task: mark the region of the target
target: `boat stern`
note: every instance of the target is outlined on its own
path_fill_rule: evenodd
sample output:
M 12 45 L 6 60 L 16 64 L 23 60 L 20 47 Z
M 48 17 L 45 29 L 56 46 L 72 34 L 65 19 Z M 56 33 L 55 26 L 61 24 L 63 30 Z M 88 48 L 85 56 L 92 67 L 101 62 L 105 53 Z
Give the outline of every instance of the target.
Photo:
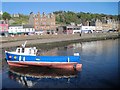
M 77 64 L 76 67 L 77 72 L 78 71 L 82 71 L 82 64 Z

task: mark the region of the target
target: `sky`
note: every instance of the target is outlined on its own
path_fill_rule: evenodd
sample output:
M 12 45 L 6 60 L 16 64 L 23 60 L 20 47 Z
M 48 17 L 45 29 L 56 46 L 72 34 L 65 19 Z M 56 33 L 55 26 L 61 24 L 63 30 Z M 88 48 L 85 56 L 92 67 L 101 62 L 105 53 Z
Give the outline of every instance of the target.
M 120 0 L 44 0 L 44 2 L 119 2 Z M 43 2 L 43 0 L 0 0 L 3 2 Z
M 107 14 L 112 15 L 117 15 L 118 13 L 118 2 L 2 2 L 2 10 L 3 12 L 7 12 L 11 14 L 16 13 L 20 13 L 29 15 L 30 12 L 36 13 L 38 12 L 43 13 L 41 12 L 50 13 L 56 11 L 63 10 L 61 11 L 66 11 L 81 12 L 99 13 Z

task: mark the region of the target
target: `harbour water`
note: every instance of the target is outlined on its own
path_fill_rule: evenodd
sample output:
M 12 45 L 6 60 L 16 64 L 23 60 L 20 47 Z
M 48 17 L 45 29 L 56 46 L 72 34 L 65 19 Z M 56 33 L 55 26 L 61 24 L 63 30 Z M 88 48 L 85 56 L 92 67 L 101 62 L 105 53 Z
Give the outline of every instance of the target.
M 1 54 L 3 54 L 2 57 L 3 57 L 2 62 L 2 70 L 0 73 L 1 75 L 2 73 L 2 88 L 107 88 L 118 87 L 119 82 L 118 69 L 118 39 L 116 39 L 114 40 L 95 41 L 89 42 L 76 43 L 68 45 L 67 45 L 63 47 L 59 47 L 48 50 L 45 50 L 41 51 L 42 55 L 63 55 L 61 56 L 69 55 L 73 55 L 74 52 L 79 52 L 81 57 L 81 63 L 83 64 L 82 71 L 78 72 L 74 71 L 70 71 L 54 69 L 44 68 L 37 67 L 25 68 L 9 68 L 4 58 L 4 53 Z

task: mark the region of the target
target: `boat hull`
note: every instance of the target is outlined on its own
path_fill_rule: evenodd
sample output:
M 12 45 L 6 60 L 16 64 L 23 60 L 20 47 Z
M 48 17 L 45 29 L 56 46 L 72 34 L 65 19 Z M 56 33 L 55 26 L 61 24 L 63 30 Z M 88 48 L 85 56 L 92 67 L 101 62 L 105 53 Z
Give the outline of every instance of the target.
M 53 68 L 61 69 L 74 70 L 81 71 L 82 65 L 83 64 L 73 63 L 49 63 L 43 62 L 45 63 L 40 63 L 36 62 L 38 63 L 30 62 L 9 62 L 8 60 L 8 65 L 12 66 L 13 67 L 23 67 L 36 66 L 44 67 Z
M 80 71 L 82 66 L 82 64 L 80 64 L 80 56 L 34 56 L 24 55 L 12 54 L 8 52 L 6 52 L 6 59 L 9 66 L 19 67 L 23 67 L 36 66 L 46 67 L 53 68 L 65 69 L 72 70 L 76 70 Z

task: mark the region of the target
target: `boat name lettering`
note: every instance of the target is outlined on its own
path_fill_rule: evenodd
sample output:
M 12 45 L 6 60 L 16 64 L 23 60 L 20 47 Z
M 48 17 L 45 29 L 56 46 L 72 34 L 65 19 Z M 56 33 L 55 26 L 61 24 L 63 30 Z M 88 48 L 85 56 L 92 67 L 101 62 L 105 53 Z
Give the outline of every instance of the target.
M 36 58 L 36 60 L 41 60 L 38 58 Z

